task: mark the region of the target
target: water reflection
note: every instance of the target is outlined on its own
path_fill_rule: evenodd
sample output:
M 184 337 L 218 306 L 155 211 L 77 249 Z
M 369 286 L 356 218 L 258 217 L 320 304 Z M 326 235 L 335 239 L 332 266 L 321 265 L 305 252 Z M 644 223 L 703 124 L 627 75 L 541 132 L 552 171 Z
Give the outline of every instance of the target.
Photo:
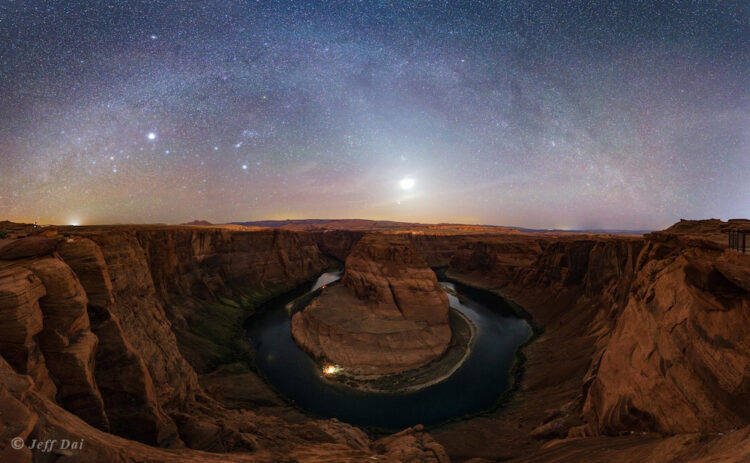
M 476 342 L 469 358 L 451 377 L 440 383 L 413 393 L 398 395 L 363 393 L 332 384 L 324 379 L 327 369 L 323 369 L 298 347 L 291 337 L 289 313 L 285 309 L 286 304 L 301 295 L 297 293 L 268 304 L 250 323 L 249 334 L 256 351 L 256 368 L 283 396 L 309 412 L 326 417 L 334 417 L 353 424 L 393 429 L 398 429 L 418 424 L 437 424 L 452 418 L 478 412 L 493 406 L 509 384 L 509 373 L 517 347 L 531 335 L 531 328 L 525 320 L 509 315 L 499 307 L 490 308 L 463 295 L 460 300 L 452 294 L 448 295 L 452 307 L 462 312 L 474 322 L 478 328 Z M 307 290 L 312 291 L 340 279 L 341 271 L 322 274 Z M 457 289 L 452 283 L 440 282 L 454 293 Z M 330 364 L 332 375 L 337 366 Z

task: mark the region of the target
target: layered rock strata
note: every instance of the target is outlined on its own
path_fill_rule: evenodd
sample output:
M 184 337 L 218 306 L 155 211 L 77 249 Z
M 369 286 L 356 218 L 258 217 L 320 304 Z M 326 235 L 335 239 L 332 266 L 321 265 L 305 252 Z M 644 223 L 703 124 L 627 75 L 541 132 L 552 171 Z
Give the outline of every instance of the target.
M 328 286 L 308 307 L 292 316 L 292 334 L 297 343 L 314 356 L 334 363 L 355 374 L 378 375 L 398 373 L 420 367 L 440 357 L 450 345 L 451 335 L 448 298 L 433 272 L 415 251 L 405 236 L 389 234 L 371 234 L 361 238 L 346 259 L 345 270 L 341 284 Z
M 194 369 L 181 353 L 175 333 L 176 324 L 185 324 L 190 307 L 167 310 L 168 305 L 187 298 L 200 301 L 208 282 L 219 282 L 207 297 L 238 299 L 252 290 L 274 287 L 287 281 L 293 286 L 314 277 L 329 261 L 306 237 L 289 232 L 206 229 L 159 227 L 120 227 L 113 229 L 67 229 L 62 236 L 52 229 L 15 226 L 13 238 L 0 241 L 0 386 L 0 458 L 4 461 L 29 461 L 44 454 L 10 447 L 11 438 L 85 440 L 82 451 L 55 450 L 52 457 L 75 462 L 130 461 L 363 461 L 375 456 L 385 461 L 400 461 L 390 455 L 407 453 L 425 461 L 448 462 L 442 448 L 420 429 L 406 431 L 407 438 L 377 446 L 360 430 L 335 420 L 315 420 L 297 414 L 292 422 L 265 412 L 230 410 L 203 391 Z
M 334 420 L 313 420 L 286 406 L 266 388 L 266 406 L 245 390 L 247 410 L 228 410 L 218 398 L 231 392 L 219 377 L 211 375 L 211 396 L 199 385 L 197 371 L 210 371 L 216 359 L 227 359 L 221 339 L 242 332 L 241 322 L 264 297 L 315 277 L 330 262 L 329 256 L 345 260 L 365 234 L 361 231 L 296 232 L 285 230 L 251 230 L 240 227 L 181 227 L 151 226 L 38 229 L 28 225 L 0 222 L 8 237 L 0 240 L 0 460 L 121 461 L 447 461 L 446 450 L 452 461 L 666 461 L 670 462 L 713 461 L 740 462 L 750 460 L 749 364 L 750 257 L 726 250 L 728 228 L 750 227 L 750 221 L 682 221 L 669 229 L 644 236 L 491 233 L 486 230 L 401 230 L 401 234 L 430 266 L 446 266 L 448 276 L 498 294 L 521 305 L 543 331 L 524 351 L 524 374 L 518 390 L 503 412 L 467 420 L 429 434 L 417 427 L 373 442 L 360 430 Z M 45 455 L 8 446 L 13 436 L 25 439 L 86 439 L 82 452 Z M 251 371 L 244 370 L 236 387 L 262 383 Z
M 524 352 L 527 360 L 523 382 L 510 412 L 481 422 L 468 422 L 436 436 L 455 459 L 478 455 L 490 459 L 513 459 L 548 439 L 592 439 L 603 451 L 611 445 L 621 446 L 623 462 L 641 452 L 656 461 L 689 461 L 699 458 L 677 444 L 657 445 L 654 436 L 695 434 L 683 444 L 694 451 L 725 434 L 747 435 L 750 413 L 747 407 L 750 390 L 750 346 L 746 334 L 750 326 L 750 257 L 726 250 L 727 230 L 742 223 L 713 221 L 682 221 L 669 229 L 642 237 L 585 235 L 564 235 L 553 237 L 498 237 L 464 244 L 451 261 L 449 275 L 461 281 L 487 289 L 522 305 L 544 331 Z M 543 453 L 555 461 L 576 461 L 574 444 Z M 740 461 L 750 456 L 750 446 L 740 446 L 727 461 Z M 639 440 L 619 443 L 612 436 L 646 436 Z M 611 451 L 594 461 L 619 461 Z M 724 441 L 741 439 L 738 435 Z

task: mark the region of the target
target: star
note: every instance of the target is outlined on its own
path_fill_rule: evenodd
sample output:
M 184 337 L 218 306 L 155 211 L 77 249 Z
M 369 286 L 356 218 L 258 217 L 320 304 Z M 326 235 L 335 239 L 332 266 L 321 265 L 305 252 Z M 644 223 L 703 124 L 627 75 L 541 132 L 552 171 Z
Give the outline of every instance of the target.
M 376 2 L 245 2 L 242 8 L 204 8 L 197 2 L 179 2 L 180 8 L 164 8 L 140 2 L 36 1 L 31 9 L 26 2 L 3 2 L 0 96 L 0 219 L 32 219 L 47 223 L 68 223 L 85 215 L 85 223 L 154 221 L 179 223 L 199 218 L 219 222 L 261 219 L 276 215 L 374 217 L 404 221 L 455 221 L 468 217 L 481 223 L 548 228 L 563 224 L 601 228 L 658 229 L 683 216 L 728 218 L 748 215 L 747 197 L 750 165 L 746 160 L 748 33 L 735 2 L 661 2 L 653 8 L 612 8 L 604 2 L 581 0 L 579 8 L 541 7 L 533 2 L 406 2 L 394 9 Z M 257 207 L 249 213 L 243 202 L 257 197 Z

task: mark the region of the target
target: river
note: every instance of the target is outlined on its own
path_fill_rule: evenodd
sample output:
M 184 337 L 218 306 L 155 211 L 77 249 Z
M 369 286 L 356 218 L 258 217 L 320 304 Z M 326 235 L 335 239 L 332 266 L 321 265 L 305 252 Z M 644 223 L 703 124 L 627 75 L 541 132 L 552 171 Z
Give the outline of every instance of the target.
M 290 330 L 290 315 L 285 305 L 299 296 L 317 289 L 340 278 L 341 271 L 322 274 L 315 283 L 278 298 L 261 307 L 249 322 L 248 333 L 256 352 L 255 361 L 257 370 L 282 396 L 302 409 L 320 417 L 333 418 L 356 425 L 393 430 L 408 427 L 416 424 L 435 425 L 456 418 L 493 408 L 510 383 L 510 372 L 518 347 L 531 336 L 532 330 L 529 324 L 506 307 L 489 307 L 473 300 L 460 292 L 461 300 L 452 294 L 448 294 L 451 307 L 465 314 L 477 327 L 476 339 L 469 357 L 460 368 L 444 381 L 424 389 L 409 394 L 383 394 L 359 392 L 325 380 L 317 363 L 293 341 Z M 458 290 L 453 283 L 440 281 L 442 285 L 454 292 Z

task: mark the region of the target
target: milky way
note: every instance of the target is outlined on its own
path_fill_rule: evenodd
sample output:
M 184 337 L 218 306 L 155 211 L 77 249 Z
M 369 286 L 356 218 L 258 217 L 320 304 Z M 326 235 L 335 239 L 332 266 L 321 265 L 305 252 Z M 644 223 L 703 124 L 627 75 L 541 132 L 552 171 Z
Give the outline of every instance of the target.
M 49 223 L 181 222 L 199 218 L 217 222 L 278 218 L 373 218 L 429 222 L 459 222 L 545 227 L 660 228 L 681 218 L 750 216 L 750 5 L 747 1 L 697 2 L 446 2 L 314 2 L 16 1 L 0 3 L 0 219 Z

